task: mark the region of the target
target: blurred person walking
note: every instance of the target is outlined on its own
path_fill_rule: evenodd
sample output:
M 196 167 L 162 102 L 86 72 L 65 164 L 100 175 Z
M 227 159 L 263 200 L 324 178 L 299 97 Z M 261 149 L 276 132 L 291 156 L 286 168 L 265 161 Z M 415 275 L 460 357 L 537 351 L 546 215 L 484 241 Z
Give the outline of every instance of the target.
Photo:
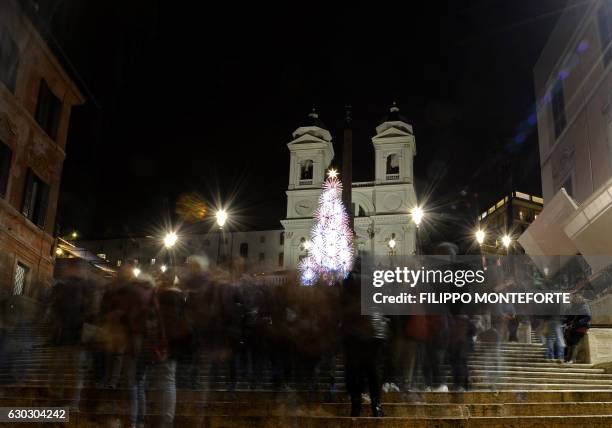
M 144 427 L 146 407 L 145 384 L 147 367 L 152 364 L 165 362 L 167 355 L 167 350 L 165 346 L 165 339 L 157 302 L 155 298 L 153 279 L 142 274 L 138 278 L 134 278 L 131 282 L 120 288 L 117 292 L 120 306 L 121 320 L 126 335 L 127 341 L 124 363 L 127 379 L 129 399 L 129 421 L 131 427 Z
M 361 315 L 360 288 L 361 284 L 360 273 L 360 261 L 356 260 L 354 269 L 344 281 L 342 299 L 342 322 L 341 331 L 345 352 L 345 372 L 347 389 L 351 400 L 351 417 L 361 416 L 363 383 L 367 379 L 371 402 L 372 416 L 377 417 L 383 417 L 383 411 L 381 401 L 381 378 L 380 367 L 383 347 L 388 337 L 387 322 L 381 314 Z
M 78 410 L 83 382 L 83 367 L 86 355 L 85 349 L 81 342 L 83 327 L 86 321 L 93 317 L 92 301 L 93 297 L 93 284 L 88 280 L 86 271 L 77 265 L 68 268 L 63 280 L 55 284 L 51 292 L 51 311 L 54 327 L 52 342 L 56 347 L 54 359 L 49 375 L 49 395 L 53 397 L 62 397 L 65 385 L 72 389 L 69 397 L 71 410 Z
M 572 364 L 577 361 L 578 351 L 584 336 L 588 331 L 591 318 L 591 310 L 589 305 L 581 294 L 575 293 L 572 298 L 572 302 L 569 313 L 564 322 L 566 327 L 565 336 L 567 347 L 567 351 L 565 357 L 567 363 Z
M 185 294 L 176 286 L 174 271 L 169 270 L 160 276 L 156 293 L 154 297 L 157 301 L 157 305 L 161 321 L 161 329 L 165 342 L 163 346 L 168 350 L 166 359 L 160 359 L 158 364 L 161 395 L 161 419 L 160 428 L 172 427 L 174 422 L 176 403 L 176 380 L 177 360 L 186 347 L 190 346 L 191 336 L 185 317 Z

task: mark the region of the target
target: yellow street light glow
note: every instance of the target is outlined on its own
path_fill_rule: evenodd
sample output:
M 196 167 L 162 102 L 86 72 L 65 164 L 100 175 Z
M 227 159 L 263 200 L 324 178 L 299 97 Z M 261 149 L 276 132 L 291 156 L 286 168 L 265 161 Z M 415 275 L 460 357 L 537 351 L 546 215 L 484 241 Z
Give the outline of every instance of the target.
M 58 256 L 62 256 L 64 252 L 63 252 L 62 248 L 58 247 L 57 247 L 55 251 L 56 255 Z
M 338 171 L 335 169 L 330 169 L 328 172 L 328 177 L 333 178 L 337 178 L 338 174 Z
M 417 228 L 420 224 L 424 216 L 424 212 L 422 208 L 417 206 L 412 209 L 410 213 L 412 218 L 412 221 L 416 224 Z
M 507 248 L 511 245 L 512 239 L 509 235 L 504 235 L 502 238 L 502 244 Z
M 396 241 L 392 238 L 388 241 L 388 246 L 392 249 L 394 249 L 396 245 Z
M 476 231 L 475 236 L 477 241 L 479 245 L 482 245 L 485 239 L 485 232 L 482 230 L 480 229 Z
M 162 273 L 165 273 L 167 269 L 167 267 L 164 263 L 163 265 L 161 265 L 160 269 Z
M 78 236 L 78 232 L 74 231 L 71 233 L 71 237 L 74 239 L 76 239 Z
M 136 267 L 136 268 L 133 269 L 133 274 L 136 278 L 137 277 L 140 275 L 141 271 L 140 269 Z
M 216 220 L 219 227 L 223 227 L 226 222 L 228 217 L 228 213 L 223 209 L 216 211 Z
M 170 248 L 174 246 L 176 243 L 178 239 L 178 237 L 175 232 L 170 232 L 165 235 L 165 236 L 163 241 L 166 248 Z

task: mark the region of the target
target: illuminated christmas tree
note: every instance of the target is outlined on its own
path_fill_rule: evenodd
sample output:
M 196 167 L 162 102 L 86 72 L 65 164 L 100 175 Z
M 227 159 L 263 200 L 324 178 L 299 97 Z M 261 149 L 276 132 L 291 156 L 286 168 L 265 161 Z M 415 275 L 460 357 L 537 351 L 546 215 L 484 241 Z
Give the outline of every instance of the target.
M 315 214 L 316 223 L 312 229 L 308 248 L 309 254 L 299 265 L 302 283 L 306 285 L 311 285 L 319 279 L 330 285 L 346 277 L 352 266 L 353 260 L 352 232 L 348 225 L 348 214 L 341 200 L 342 188 L 342 183 L 337 177 L 337 171 L 331 169 L 328 173 L 328 177 L 323 186 L 323 191 L 320 197 L 318 209 Z

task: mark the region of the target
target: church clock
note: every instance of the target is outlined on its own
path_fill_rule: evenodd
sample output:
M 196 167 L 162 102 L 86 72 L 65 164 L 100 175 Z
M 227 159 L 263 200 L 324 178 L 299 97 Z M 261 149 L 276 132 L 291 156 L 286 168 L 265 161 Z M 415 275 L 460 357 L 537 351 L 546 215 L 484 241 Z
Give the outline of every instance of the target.
M 307 199 L 303 199 L 296 202 L 295 209 L 296 213 L 301 216 L 309 216 L 313 213 L 314 205 L 313 201 Z

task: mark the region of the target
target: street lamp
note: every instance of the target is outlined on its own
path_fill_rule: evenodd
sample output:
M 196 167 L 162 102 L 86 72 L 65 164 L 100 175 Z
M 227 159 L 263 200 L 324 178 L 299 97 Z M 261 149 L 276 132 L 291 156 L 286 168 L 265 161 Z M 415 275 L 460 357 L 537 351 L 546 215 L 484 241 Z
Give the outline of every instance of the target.
M 424 216 L 424 212 L 422 208 L 418 206 L 417 206 L 412 209 L 410 213 L 412 218 L 412 220 L 415 224 L 417 228 L 418 228 Z
M 167 267 L 164 263 L 163 265 L 161 265 L 160 269 L 162 273 L 165 273 L 167 269 Z
M 216 221 L 220 228 L 224 228 L 223 227 L 227 220 L 228 216 L 227 212 L 223 209 L 216 211 Z
M 177 242 L 178 241 L 178 237 L 176 233 L 174 232 L 168 232 L 163 239 L 164 245 L 168 249 L 173 247 Z
M 418 206 L 416 206 L 411 209 L 410 213 L 412 220 L 416 226 L 416 233 L 415 240 L 416 238 L 415 247 L 415 254 L 419 254 L 419 227 L 424 217 L 424 212 L 422 208 Z
M 396 240 L 394 239 L 395 235 L 393 233 L 387 244 L 390 250 L 389 249 L 389 253 L 392 257 L 395 253 L 395 248 L 397 244 Z
M 215 215 L 217 224 L 219 227 L 218 248 L 217 261 L 217 265 L 218 267 L 220 263 L 221 241 L 222 237 L 223 227 L 226 222 L 228 218 L 228 214 L 226 210 L 222 209 L 221 209 L 217 211 Z
M 71 238 L 74 240 L 78 238 L 78 233 L 77 231 L 73 231 L 71 234 Z
M 485 239 L 485 233 L 483 230 L 479 229 L 478 229 L 475 234 L 476 240 L 480 246 L 481 245 L 482 245 Z
M 138 267 L 135 267 L 133 270 L 133 274 L 136 278 L 140 275 L 141 271 Z
M 502 243 L 503 245 L 507 250 L 510 246 L 512 241 L 512 238 L 507 234 L 502 237 Z

